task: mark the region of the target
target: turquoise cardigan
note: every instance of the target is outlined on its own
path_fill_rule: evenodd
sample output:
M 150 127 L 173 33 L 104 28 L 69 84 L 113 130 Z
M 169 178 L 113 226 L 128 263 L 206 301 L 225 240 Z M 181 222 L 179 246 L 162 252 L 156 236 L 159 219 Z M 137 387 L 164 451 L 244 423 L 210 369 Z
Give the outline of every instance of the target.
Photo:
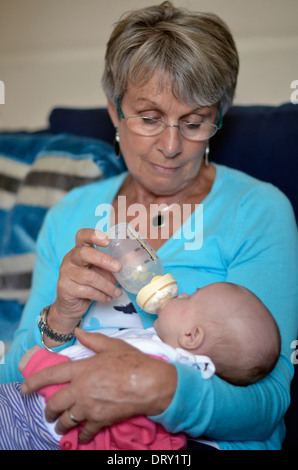
M 290 401 L 289 389 L 293 373 L 291 342 L 297 338 L 298 326 L 298 294 L 297 290 L 298 268 L 298 249 L 297 228 L 292 208 L 288 200 L 279 190 L 268 183 L 261 182 L 241 172 L 216 164 L 216 177 L 212 190 L 203 202 L 203 244 L 195 250 L 185 250 L 185 244 L 189 239 L 168 239 L 158 251 L 166 272 L 171 272 L 178 282 L 179 291 L 191 294 L 198 288 L 213 282 L 224 281 L 242 285 L 254 292 L 265 304 L 273 314 L 280 329 L 282 340 L 282 350 L 279 362 L 271 374 L 257 383 L 246 387 L 233 386 L 215 376 L 209 380 L 202 380 L 201 374 L 177 362 L 178 384 L 175 395 L 169 407 L 161 415 L 150 417 L 172 432 L 183 431 L 194 437 L 203 435 L 218 444 L 221 449 L 279 449 L 285 433 L 283 418 Z M 32 293 L 25 308 L 21 322 L 5 360 L 5 366 L 0 367 L 0 383 L 23 380 L 17 368 L 18 361 L 28 348 L 41 343 L 37 320 L 41 309 L 55 300 L 59 268 L 64 256 L 74 245 L 76 232 L 83 227 L 95 228 L 98 218 L 96 209 L 100 203 L 111 204 L 127 173 L 123 173 L 114 177 L 72 190 L 48 213 L 38 239 L 36 267 L 34 271 Z M 140 310 L 131 296 L 145 327 L 151 327 L 156 317 Z M 192 222 L 198 213 L 194 212 Z

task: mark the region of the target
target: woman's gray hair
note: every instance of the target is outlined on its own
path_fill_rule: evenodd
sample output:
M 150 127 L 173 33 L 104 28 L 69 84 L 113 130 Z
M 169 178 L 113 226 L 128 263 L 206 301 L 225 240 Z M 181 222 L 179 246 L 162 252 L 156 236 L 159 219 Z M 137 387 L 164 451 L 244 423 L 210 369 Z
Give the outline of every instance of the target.
M 118 98 L 122 99 L 127 88 L 128 82 L 135 84 L 145 84 L 158 71 L 161 87 L 170 79 L 174 96 L 180 101 L 191 106 L 195 104 L 205 106 L 220 105 L 224 114 L 231 105 L 236 87 L 239 64 L 238 53 L 232 36 L 227 26 L 218 16 L 208 13 L 199 13 L 191 12 L 183 8 L 175 8 L 171 2 L 166 1 L 161 4 L 126 13 L 115 26 L 107 45 L 105 60 L 105 68 L 102 81 L 103 88 L 108 98 L 115 104 Z

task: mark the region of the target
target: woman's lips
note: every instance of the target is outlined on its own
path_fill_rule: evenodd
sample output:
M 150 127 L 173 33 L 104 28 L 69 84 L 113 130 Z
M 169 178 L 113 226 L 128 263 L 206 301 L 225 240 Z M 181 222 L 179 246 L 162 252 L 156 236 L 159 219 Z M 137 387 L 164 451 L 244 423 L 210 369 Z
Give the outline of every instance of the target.
M 151 167 L 156 171 L 160 173 L 169 174 L 173 174 L 180 168 L 178 167 L 168 167 L 160 165 L 154 164 L 155 163 L 150 163 Z

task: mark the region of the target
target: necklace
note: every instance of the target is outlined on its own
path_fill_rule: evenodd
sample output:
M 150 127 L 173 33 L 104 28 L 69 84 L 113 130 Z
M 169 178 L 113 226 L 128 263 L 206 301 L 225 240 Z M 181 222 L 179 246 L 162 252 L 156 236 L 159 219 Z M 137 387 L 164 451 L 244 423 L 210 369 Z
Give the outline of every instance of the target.
M 158 228 L 165 226 L 165 218 L 163 214 L 164 212 L 168 212 L 176 203 L 172 203 L 172 204 L 163 208 L 160 208 L 158 209 L 158 213 L 152 217 L 151 222 L 152 226 Z

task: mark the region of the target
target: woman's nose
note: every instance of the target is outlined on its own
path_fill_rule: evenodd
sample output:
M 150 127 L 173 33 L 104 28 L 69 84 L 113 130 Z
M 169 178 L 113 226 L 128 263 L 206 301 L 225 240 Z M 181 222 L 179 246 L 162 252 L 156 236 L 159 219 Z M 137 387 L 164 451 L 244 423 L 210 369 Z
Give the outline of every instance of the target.
M 166 158 L 173 158 L 181 152 L 182 148 L 182 137 L 178 126 L 168 126 L 159 136 L 158 147 L 160 151 L 164 154 Z

